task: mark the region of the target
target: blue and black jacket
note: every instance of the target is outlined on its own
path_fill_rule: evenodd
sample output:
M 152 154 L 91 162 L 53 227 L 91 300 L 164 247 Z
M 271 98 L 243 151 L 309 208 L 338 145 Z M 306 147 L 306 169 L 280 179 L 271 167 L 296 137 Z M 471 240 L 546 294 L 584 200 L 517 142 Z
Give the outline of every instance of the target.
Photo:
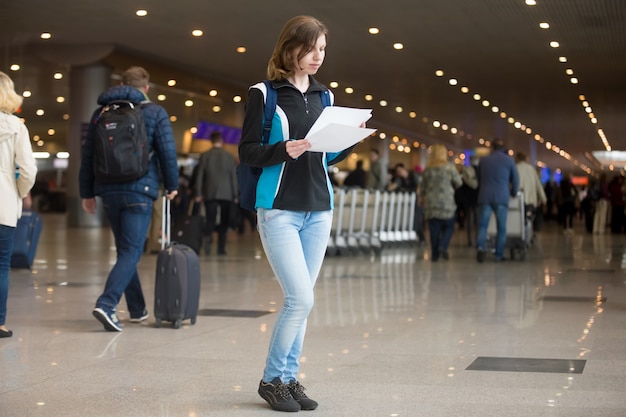
M 80 198 L 92 198 L 97 195 L 103 195 L 121 192 L 133 192 L 145 194 L 153 199 L 158 198 L 160 177 L 162 179 L 165 190 L 169 191 L 178 190 L 178 170 L 176 148 L 169 116 L 162 106 L 155 104 L 143 105 L 142 110 L 150 147 L 151 155 L 148 172 L 142 177 L 134 181 L 122 183 L 103 184 L 96 181 L 93 168 L 93 157 L 96 121 L 101 112 L 102 107 L 115 100 L 127 100 L 137 104 L 147 101 L 147 97 L 139 89 L 125 85 L 123 86 L 115 86 L 100 95 L 98 99 L 99 108 L 93 113 L 87 133 L 82 144 L 81 166 L 79 176 Z
M 297 211 L 324 211 L 333 209 L 333 189 L 328 173 L 328 166 L 341 161 L 350 153 L 352 147 L 339 153 L 307 152 L 293 160 L 286 151 L 285 142 L 292 139 L 300 139 L 304 138 L 323 110 L 320 92 L 329 89 L 310 76 L 310 86 L 304 94 L 287 81 L 273 81 L 272 86 L 277 90 L 277 104 L 268 144 L 262 145 L 262 141 L 266 87 L 263 82 L 250 86 L 242 132 L 242 137 L 239 147 L 239 157 L 241 162 L 251 166 L 263 168 L 257 187 L 256 198 L 256 208 L 277 209 Z

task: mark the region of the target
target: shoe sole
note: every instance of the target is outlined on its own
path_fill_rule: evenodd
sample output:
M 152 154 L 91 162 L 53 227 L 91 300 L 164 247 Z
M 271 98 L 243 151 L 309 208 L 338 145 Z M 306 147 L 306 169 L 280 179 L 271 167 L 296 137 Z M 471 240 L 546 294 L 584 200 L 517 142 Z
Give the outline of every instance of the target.
M 114 323 L 108 316 L 105 311 L 99 308 L 95 308 L 92 313 L 97 320 L 102 323 L 105 329 L 109 331 L 121 332 L 122 328 Z
M 145 321 L 149 318 L 149 314 L 146 314 L 146 315 L 139 318 L 131 318 L 130 317 L 129 322 L 134 323 L 140 323 Z

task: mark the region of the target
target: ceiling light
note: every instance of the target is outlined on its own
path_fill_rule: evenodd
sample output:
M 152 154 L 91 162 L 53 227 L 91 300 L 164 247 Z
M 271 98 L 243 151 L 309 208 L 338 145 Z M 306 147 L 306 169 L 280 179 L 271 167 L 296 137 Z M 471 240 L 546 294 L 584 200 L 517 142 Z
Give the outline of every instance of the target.
M 22 96 L 26 98 L 31 97 L 32 93 L 30 92 L 32 91 L 26 90 L 22 93 Z
M 412 118 L 416 118 L 417 116 L 417 114 L 416 113 L 412 111 L 413 112 L 409 112 L 409 117 Z
M 337 88 L 339 86 L 338 82 L 334 81 L 333 81 L 329 83 L 329 86 L 332 88 Z
M 474 100 L 479 101 L 481 98 L 482 97 L 478 94 L 474 94 L 473 97 Z
M 465 94 L 467 94 L 469 92 L 469 88 L 465 86 L 461 87 L 461 92 Z
M 396 108 L 395 106 L 395 111 L 398 113 L 402 113 L 403 109 L 402 107 L 398 106 Z
M 217 105 L 216 105 L 212 107 L 212 111 L 216 113 L 220 112 L 221 110 L 221 106 Z
M 573 75 L 574 72 L 573 69 L 568 69 L 570 68 L 566 69 L 566 74 L 569 75 Z
M 380 106 L 385 107 L 388 105 L 387 101 L 385 100 L 381 100 L 379 103 Z
M 176 85 L 176 80 L 172 79 L 170 79 L 167 83 L 168 86 L 172 87 Z
M 404 48 L 404 45 L 403 44 L 398 42 L 393 44 L 393 48 L 397 50 L 400 50 Z
M 344 90 L 346 94 L 353 94 L 354 92 L 353 88 L 349 87 L 346 87 Z
M 238 95 L 237 95 L 233 97 L 233 102 L 238 103 L 242 101 L 242 97 Z
M 438 77 L 442 77 L 444 75 L 444 71 L 442 70 L 437 70 L 436 69 L 435 74 Z
M 236 49 L 236 51 L 239 53 L 245 53 L 247 49 L 243 46 L 241 46 Z
M 576 77 L 572 77 L 570 80 L 571 83 L 574 84 L 578 84 L 578 79 Z
M 536 5 L 536 0 L 525 0 L 526 5 L 532 6 Z
M 380 32 L 379 28 L 373 27 L 372 27 L 368 29 L 368 32 L 371 34 L 376 35 L 374 34 L 379 34 Z
M 192 107 L 194 104 L 193 100 L 186 100 L 184 103 L 185 106 L 188 107 Z
M 539 25 L 540 28 L 545 29 L 551 28 L 550 27 L 549 23 L 545 22 L 541 22 Z
M 70 155 L 69 152 L 59 151 L 61 152 L 57 152 L 56 157 L 60 159 L 68 159 Z
M 433 121 L 432 125 L 437 128 L 438 128 L 442 125 L 441 124 L 440 122 L 435 120 L 436 121 Z
M 366 101 L 371 101 L 373 100 L 373 96 L 370 94 L 366 94 L 368 95 L 364 95 L 366 96 L 364 97 Z
M 166 99 L 166 95 L 162 94 L 161 94 L 157 96 L 157 100 L 160 101 L 165 101 Z
M 177 116 L 171 115 L 170 118 L 170 122 L 174 123 L 175 122 L 177 121 Z
M 196 29 L 191 32 L 192 36 L 196 37 L 200 37 L 203 36 L 203 31 L 199 29 Z
M 456 86 L 458 83 L 459 82 L 455 79 L 453 78 L 449 80 L 449 84 L 452 86 Z
M 489 107 L 490 103 L 488 100 L 484 100 L 483 99 L 482 104 L 484 107 Z
M 58 72 L 54 74 L 53 77 L 56 80 L 61 80 L 63 78 L 63 74 L 59 72 Z
M 36 110 L 35 114 L 38 116 L 43 116 L 45 112 L 44 111 L 43 109 L 40 109 Z
M 218 94 L 217 90 L 213 89 L 214 90 L 210 90 L 208 94 L 212 97 L 216 97 Z
M 497 113 L 499 112 L 499 108 L 497 106 L 493 106 L 491 110 L 492 110 L 493 113 Z
M 48 129 L 47 133 L 49 133 L 47 134 L 51 136 L 55 135 L 56 132 L 55 129 Z
M 560 45 L 558 41 L 551 41 L 549 45 L 551 46 L 549 47 L 556 48 L 560 47 Z
M 19 71 L 20 69 L 20 65 L 18 64 L 13 64 L 10 66 L 10 70 L 13 71 Z
M 136 11 L 136 15 L 140 17 L 144 17 L 147 16 L 148 13 L 147 10 L 141 9 Z
M 51 34 L 48 32 L 44 32 L 40 35 L 41 39 L 47 40 L 51 38 Z
M 56 100 L 58 103 L 62 103 L 65 102 L 65 98 L 62 96 L 58 96 L 56 99 Z

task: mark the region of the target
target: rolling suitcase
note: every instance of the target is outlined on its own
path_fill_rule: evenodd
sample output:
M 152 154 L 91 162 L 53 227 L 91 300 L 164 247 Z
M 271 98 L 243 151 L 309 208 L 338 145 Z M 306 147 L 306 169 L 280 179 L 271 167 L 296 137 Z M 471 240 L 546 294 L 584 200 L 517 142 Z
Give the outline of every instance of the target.
M 188 214 L 174 221 L 172 240 L 190 247 L 199 255 L 201 249 L 204 236 L 205 226 L 205 217 L 200 214 L 193 214 L 193 204 L 200 204 L 198 203 L 190 204 L 190 209 Z
M 180 328 L 182 321 L 190 318 L 191 324 L 195 324 L 199 308 L 200 276 L 199 258 L 195 251 L 186 245 L 170 241 L 171 224 L 170 201 L 165 199 L 163 207 L 162 229 L 166 233 L 162 241 L 162 248 L 157 258 L 155 289 L 155 302 L 154 311 L 156 327 L 160 327 L 163 321 L 171 322 L 174 328 Z
M 30 210 L 24 210 L 21 217 L 18 221 L 13 239 L 13 249 L 11 257 L 11 268 L 26 268 L 30 269 L 32 266 L 42 228 L 42 220 L 40 215 L 34 211 Z

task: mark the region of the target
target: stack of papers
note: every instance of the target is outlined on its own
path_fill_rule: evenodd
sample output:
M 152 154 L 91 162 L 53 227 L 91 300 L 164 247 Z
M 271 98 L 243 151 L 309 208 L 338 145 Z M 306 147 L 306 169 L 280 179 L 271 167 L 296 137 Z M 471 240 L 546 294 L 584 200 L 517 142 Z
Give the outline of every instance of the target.
M 377 129 L 365 128 L 360 128 L 361 124 L 365 122 L 371 118 L 372 109 L 359 109 L 336 106 L 329 106 L 324 108 L 320 116 L 305 137 L 312 145 L 309 151 L 316 152 L 339 152 L 357 143 L 373 133 Z

